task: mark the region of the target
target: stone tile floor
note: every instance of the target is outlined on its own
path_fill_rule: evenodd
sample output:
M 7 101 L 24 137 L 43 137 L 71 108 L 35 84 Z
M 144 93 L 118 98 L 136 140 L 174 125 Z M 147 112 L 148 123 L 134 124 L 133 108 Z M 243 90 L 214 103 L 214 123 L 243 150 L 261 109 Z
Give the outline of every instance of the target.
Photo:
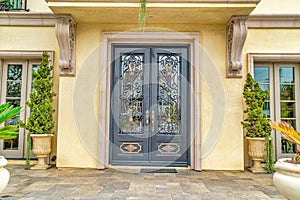
M 117 168 L 104 170 L 86 169 L 60 169 L 52 168 L 46 171 L 36 170 L 24 170 L 22 165 L 10 165 L 6 167 L 11 172 L 11 178 L 8 186 L 0 195 L 0 199 L 7 200 L 21 199 L 26 200 L 58 200 L 62 199 L 105 200 L 158 200 L 187 200 L 191 199 L 204 200 L 224 200 L 229 199 L 236 200 L 247 199 L 251 200 L 280 199 L 284 199 L 272 185 L 272 174 L 253 174 L 249 172 L 227 171 L 207 171 L 197 172 L 185 169 L 177 169 L 178 173 L 140 173 L 140 169 L 134 168 Z

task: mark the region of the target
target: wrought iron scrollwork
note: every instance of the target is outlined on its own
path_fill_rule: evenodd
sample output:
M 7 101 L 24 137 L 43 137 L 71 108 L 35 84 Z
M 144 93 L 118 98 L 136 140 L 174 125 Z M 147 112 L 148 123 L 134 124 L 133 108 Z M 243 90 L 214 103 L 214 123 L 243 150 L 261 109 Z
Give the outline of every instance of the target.
M 180 56 L 173 54 L 162 54 L 158 56 L 158 63 L 159 67 L 158 80 L 159 85 L 158 92 L 158 134 L 164 134 L 179 135 L 180 133 L 180 91 L 181 78 L 180 73 L 181 63 Z
M 121 56 L 121 63 L 122 69 L 120 81 L 121 81 L 121 90 L 120 97 L 121 101 L 120 126 L 120 134 L 142 134 L 143 104 L 143 70 L 144 56 L 140 54 L 129 54 Z

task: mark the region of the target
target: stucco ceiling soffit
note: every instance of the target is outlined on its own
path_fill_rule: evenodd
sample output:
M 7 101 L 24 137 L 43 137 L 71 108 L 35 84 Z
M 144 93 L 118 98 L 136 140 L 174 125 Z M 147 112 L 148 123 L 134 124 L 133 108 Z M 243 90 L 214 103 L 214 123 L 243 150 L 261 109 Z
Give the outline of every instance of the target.
M 76 70 L 76 62 L 75 64 L 76 56 L 76 23 L 73 18 L 69 15 L 56 15 L 57 20 L 56 27 L 56 35 L 59 47 L 59 60 L 60 76 L 75 76 Z
M 221 24 L 226 25 L 231 16 L 235 15 L 239 16 L 244 15 L 249 15 L 256 6 L 259 1 L 250 1 L 240 0 L 233 1 L 229 0 L 223 1 L 210 1 L 205 1 L 147 1 L 146 21 L 146 25 L 149 24 Z M 125 24 L 133 24 L 137 23 L 140 8 L 140 4 L 135 0 L 121 1 L 69 1 L 67 2 L 50 0 L 52 1 L 48 1 L 48 5 L 55 14 L 61 14 L 70 13 L 77 23 L 96 23 L 107 24 L 109 23 L 116 24 L 120 23 Z
M 242 52 L 244 44 L 246 39 L 247 33 L 247 28 L 246 24 L 247 16 L 233 16 L 230 20 L 227 25 L 226 50 L 226 64 L 227 78 L 242 78 Z

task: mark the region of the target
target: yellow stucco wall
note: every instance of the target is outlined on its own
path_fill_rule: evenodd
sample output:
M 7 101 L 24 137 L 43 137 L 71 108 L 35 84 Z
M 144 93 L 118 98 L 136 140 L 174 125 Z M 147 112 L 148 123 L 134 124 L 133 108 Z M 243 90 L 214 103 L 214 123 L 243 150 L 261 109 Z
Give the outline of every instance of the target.
M 27 8 L 30 9 L 30 12 L 52 12 L 50 8 L 47 6 L 47 2 L 43 0 L 27 0 Z
M 211 148 L 205 150 L 206 154 L 202 157 L 202 165 L 203 169 L 223 169 L 238 170 L 243 169 L 243 142 L 242 129 L 240 123 L 242 116 L 242 98 L 240 93 L 242 86 L 241 79 L 226 79 L 225 68 L 225 26 L 195 25 L 178 25 L 174 24 L 170 26 L 164 25 L 157 27 L 157 31 L 161 31 L 161 28 L 168 28 L 173 31 L 194 32 L 198 32 L 202 35 L 200 39 L 201 55 L 196 55 L 200 60 L 200 65 L 201 77 L 196 77 L 201 79 L 201 133 L 202 143 L 210 139 L 212 134 L 216 136 Z M 100 69 L 100 51 L 99 46 L 101 42 L 101 32 L 111 32 L 126 31 L 136 27 L 136 25 L 108 25 L 86 24 L 77 24 L 77 73 L 76 77 L 70 77 L 60 78 L 59 115 L 59 125 L 58 154 L 57 167 L 86 167 L 97 168 L 97 152 L 98 126 L 97 124 L 99 112 L 99 89 L 98 84 Z M 225 95 L 224 106 L 226 114 L 222 122 L 212 119 L 213 114 L 216 110 L 215 103 L 212 98 L 216 97 L 214 90 L 217 88 L 222 88 Z M 209 129 L 216 124 L 221 124 L 217 132 L 213 132 Z M 216 73 L 210 77 L 208 72 L 214 69 Z M 218 78 L 219 82 L 214 83 L 215 78 Z M 215 85 L 219 83 L 222 85 Z
M 261 1 L 257 6 L 253 12 L 250 14 L 299 14 L 300 5 L 300 1 L 298 0 L 290 0 L 286 1 L 278 0 L 261 0 Z

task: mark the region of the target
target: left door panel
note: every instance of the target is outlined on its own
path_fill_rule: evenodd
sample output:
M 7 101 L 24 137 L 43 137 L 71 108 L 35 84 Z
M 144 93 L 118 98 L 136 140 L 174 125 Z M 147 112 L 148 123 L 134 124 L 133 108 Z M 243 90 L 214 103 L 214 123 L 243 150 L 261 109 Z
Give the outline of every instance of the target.
M 26 102 L 29 97 L 29 93 L 31 92 L 32 70 L 36 69 L 38 65 L 38 61 L 28 62 L 30 61 L 13 61 L 8 60 L 3 62 L 2 68 L 1 85 L 1 104 L 7 102 L 14 106 L 21 106 L 22 108 L 20 114 L 5 124 L 8 125 L 14 125 L 18 123 L 18 119 L 25 121 L 29 112 L 29 111 L 26 107 Z M 26 132 L 22 127 L 18 131 L 19 134 L 17 138 L 8 140 L 0 140 L 0 154 L 8 158 L 24 158 L 24 154 L 26 146 Z

